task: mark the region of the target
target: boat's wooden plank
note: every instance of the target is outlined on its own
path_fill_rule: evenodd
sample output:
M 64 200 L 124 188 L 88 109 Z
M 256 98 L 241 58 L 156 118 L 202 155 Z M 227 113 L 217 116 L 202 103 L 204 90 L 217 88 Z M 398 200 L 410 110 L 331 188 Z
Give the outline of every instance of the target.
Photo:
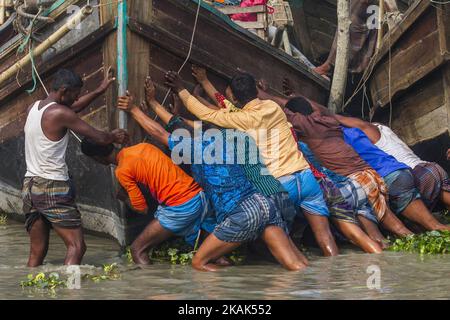
M 230 6 L 222 7 L 218 8 L 218 10 L 227 15 L 242 13 L 254 13 L 265 12 L 265 6 L 261 5 L 257 5 L 257 6 L 248 7 Z
M 385 35 L 382 45 L 379 51 L 375 57 L 377 62 L 384 58 L 389 52 L 390 47 L 394 46 L 399 39 L 403 36 L 403 34 L 413 26 L 418 18 L 428 10 L 434 10 L 434 8 L 431 4 L 429 0 L 420 0 L 413 3 L 410 7 L 405 14 L 404 18 L 401 23 L 396 26 L 391 32 Z
M 57 68 L 67 60 L 83 53 L 86 49 L 91 48 L 96 44 L 114 29 L 114 21 L 111 21 L 104 25 L 82 40 L 76 45 L 60 53 L 50 60 L 42 64 L 37 63 L 37 69 L 40 70 L 41 76 L 45 76 L 50 72 Z M 24 88 L 30 85 L 32 80 L 31 73 L 27 72 L 26 74 L 22 74 L 19 78 L 20 86 L 15 79 L 0 89 L 0 103 L 3 104 L 7 98 L 12 98 L 13 95 Z
M 128 89 L 136 98 L 141 97 L 142 100 L 145 95 L 144 80 L 149 74 L 150 48 L 147 40 L 139 35 L 128 31 L 127 35 L 128 39 Z M 128 12 L 129 16 L 150 24 L 152 19 L 152 15 L 153 1 L 133 1 L 129 3 Z M 143 131 L 137 123 L 133 121 L 128 121 L 128 131 L 134 142 L 141 142 L 143 139 Z M 141 103 L 138 99 L 137 103 Z
M 438 49 L 439 47 L 439 35 L 437 30 L 422 39 L 418 40 L 411 46 L 402 50 L 397 50 L 393 55 L 390 62 L 387 56 L 376 68 L 370 81 L 371 92 L 375 105 L 383 107 L 387 105 L 392 98 L 401 91 L 406 89 L 430 73 L 443 63 L 444 60 Z M 389 73 L 392 79 L 389 82 Z
M 393 122 L 393 130 L 409 145 L 414 145 L 421 142 L 432 139 L 448 131 L 448 121 L 447 119 L 448 115 L 446 106 L 442 104 L 442 106 L 423 116 L 415 119 L 412 123 L 406 124 L 403 122 Z
M 312 57 L 311 40 L 310 34 L 306 19 L 306 15 L 304 9 L 303 2 L 295 0 L 294 1 L 290 0 L 289 3 L 291 8 L 294 24 L 293 26 L 295 35 L 299 44 L 300 44 L 301 48 L 300 48 L 303 54 L 308 57 Z
M 257 21 L 253 22 L 249 22 L 235 21 L 236 24 L 246 29 L 263 29 L 265 26 L 264 22 L 259 22 Z
M 116 33 L 109 33 L 104 39 L 102 47 L 103 51 L 103 59 L 104 65 L 108 66 L 112 66 L 113 70 L 117 70 L 116 60 L 117 54 L 117 38 Z M 105 94 L 106 103 L 109 120 L 110 129 L 116 126 L 118 120 L 116 117 L 115 107 L 117 104 L 117 86 L 111 86 Z M 117 14 L 117 3 L 106 0 L 102 0 L 102 5 L 100 8 L 100 20 L 102 24 L 108 22 L 115 21 Z
M 448 60 L 450 60 L 450 7 L 447 5 L 442 5 L 437 11 L 437 21 L 439 33 L 440 45 L 440 50 L 442 55 Z
M 281 92 L 281 85 L 284 77 L 295 79 L 293 82 L 296 87 L 295 89 L 309 97 L 320 100 L 324 103 L 325 97 L 319 86 L 314 84 L 308 79 L 285 64 L 278 62 L 272 55 L 265 56 L 263 60 L 258 59 L 258 56 L 253 55 L 251 50 L 245 51 L 249 53 L 242 56 L 242 50 L 239 55 L 233 54 L 233 48 L 230 48 L 226 51 L 218 51 L 213 54 L 202 49 L 203 46 L 197 42 L 194 46 L 192 51 L 191 62 L 204 66 L 218 75 L 226 79 L 230 79 L 237 71 L 237 66 L 258 76 L 263 74 L 267 77 L 267 81 L 272 84 L 272 88 Z M 167 51 L 183 59 L 184 59 L 188 49 L 189 43 L 164 30 L 159 28 L 156 24 L 151 26 L 140 23 L 130 18 L 130 29 L 140 34 L 153 43 L 163 48 Z M 174 70 L 179 64 L 170 67 Z
M 419 82 L 410 87 L 397 98 L 393 100 L 394 110 L 394 120 L 396 119 L 405 123 L 413 122 L 415 118 L 421 117 L 441 106 L 445 103 L 442 93 L 442 86 L 443 86 L 441 70 L 437 70 Z
M 429 114 L 437 113 L 436 109 L 442 108 L 445 104 L 444 97 L 442 93 L 443 89 L 442 73 L 441 70 L 437 70 L 409 88 L 398 97 L 393 100 L 392 126 L 395 132 L 411 145 L 413 145 L 428 138 L 434 138 L 436 133 L 435 128 L 430 130 L 430 135 L 427 135 L 425 129 L 417 134 L 415 133 L 418 119 L 423 119 Z M 374 121 L 380 122 L 388 124 L 390 110 L 387 106 L 386 108 L 377 110 Z M 437 133 L 442 132 L 443 128 L 438 128 Z
M 281 61 L 302 73 L 311 80 L 317 83 L 327 90 L 329 89 L 329 82 L 316 74 L 310 72 L 309 68 L 294 59 L 281 50 L 275 50 L 266 42 L 250 32 L 238 26 L 226 16 L 221 14 L 210 6 L 205 5 L 203 10 L 201 10 L 198 30 L 208 30 L 208 32 L 197 33 L 196 42 L 201 42 L 203 37 L 209 41 L 215 41 L 214 44 L 211 42 L 202 44 L 202 46 L 214 47 L 221 45 L 227 48 L 225 52 L 230 52 L 230 56 L 236 56 L 236 51 L 239 47 L 239 59 L 251 59 L 252 54 L 243 54 L 240 52 L 246 52 L 261 51 Z M 160 26 L 169 33 L 176 35 L 182 39 L 188 40 L 192 32 L 193 20 L 192 15 L 195 11 L 195 3 L 188 1 L 182 1 L 169 0 L 165 1 L 154 1 L 154 18 L 153 23 Z M 167 16 L 169 11 L 172 16 L 169 20 Z M 191 3 L 188 10 L 185 5 Z M 225 35 L 230 40 L 225 40 Z M 217 52 L 224 52 L 218 49 Z M 229 42 L 233 39 L 232 43 Z
M 447 112 L 447 126 L 450 131 L 450 62 L 447 62 L 447 63 L 442 70 L 443 84 L 444 100 Z

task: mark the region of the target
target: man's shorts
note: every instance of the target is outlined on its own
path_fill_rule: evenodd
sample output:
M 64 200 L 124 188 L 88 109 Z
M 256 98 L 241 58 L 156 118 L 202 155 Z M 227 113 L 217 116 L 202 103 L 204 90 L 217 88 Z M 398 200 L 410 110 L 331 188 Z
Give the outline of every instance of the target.
M 277 209 L 274 201 L 266 197 L 259 193 L 256 193 L 241 202 L 239 206 L 228 215 L 214 230 L 214 235 L 220 240 L 226 242 L 233 243 L 237 242 L 241 243 L 256 240 L 262 233 L 267 226 L 277 226 L 286 231 L 286 225 L 283 220 L 281 214 Z
M 378 224 L 378 221 L 374 214 L 373 210 L 370 204 L 367 196 L 364 190 L 360 184 L 353 180 L 349 179 L 348 182 L 340 186 L 340 190 L 346 200 L 352 204 L 352 206 L 356 212 L 356 216 L 361 216 L 377 224 Z
M 450 181 L 447 173 L 441 166 L 436 163 L 422 163 L 413 168 L 413 175 L 415 180 L 415 184 L 417 188 L 418 188 L 423 200 L 428 208 L 431 210 L 434 208 L 439 200 L 442 191 L 450 192 Z
M 366 169 L 366 170 L 357 172 L 347 177 L 352 180 L 356 181 L 362 188 L 365 192 L 375 215 L 378 221 L 382 221 L 387 210 L 388 190 L 386 185 L 384 181 L 375 170 L 371 169 Z
M 296 209 L 287 192 L 279 192 L 269 197 L 274 203 L 277 209 L 280 213 L 286 225 L 287 231 L 291 230 L 293 224 L 297 213 Z
M 413 175 L 409 169 L 404 169 L 395 171 L 388 175 L 383 178 L 388 188 L 389 196 L 389 203 L 391 208 L 394 213 L 398 215 L 402 213 L 411 202 L 420 198 L 419 192 L 415 186 Z
M 203 190 L 194 197 L 188 201 L 178 206 L 164 206 L 160 205 L 157 209 L 154 216 L 158 220 L 162 227 L 180 237 L 184 237 L 187 242 L 192 245 L 195 243 L 201 228 L 211 234 L 216 224 L 215 215 L 211 212 L 209 203 Z
M 310 169 L 307 169 L 288 176 L 284 176 L 278 179 L 289 194 L 291 200 L 297 208 L 300 207 L 303 211 L 314 215 L 330 217 L 330 214 L 328 209 L 321 189 L 315 177 Z
M 360 224 L 357 219 L 357 215 L 360 215 L 376 223 L 377 221 L 368 202 L 367 196 L 361 186 L 357 183 L 349 179 L 345 182 L 337 184 L 325 177 L 320 179 L 319 182 L 330 211 L 331 218 L 338 220 L 355 224 Z
M 23 204 L 23 209 L 25 216 L 25 227 L 29 233 L 34 223 L 40 218 L 50 225 L 62 228 L 77 228 L 81 227 L 81 215 L 76 205 L 75 200 L 76 195 L 74 186 L 71 180 L 65 181 L 60 181 L 50 180 L 39 177 L 34 177 L 30 178 L 25 178 L 22 192 Z

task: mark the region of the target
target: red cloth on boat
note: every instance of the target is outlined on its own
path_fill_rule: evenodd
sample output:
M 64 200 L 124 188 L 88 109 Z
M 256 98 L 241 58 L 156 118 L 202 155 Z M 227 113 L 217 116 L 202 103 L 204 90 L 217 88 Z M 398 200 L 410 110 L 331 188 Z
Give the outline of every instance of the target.
M 235 14 L 231 16 L 231 19 L 234 20 L 242 21 L 246 22 L 257 21 L 257 14 L 255 13 L 244 13 L 240 14 Z M 267 4 L 267 0 L 243 0 L 240 5 L 240 7 L 250 7 L 260 5 L 265 5 Z

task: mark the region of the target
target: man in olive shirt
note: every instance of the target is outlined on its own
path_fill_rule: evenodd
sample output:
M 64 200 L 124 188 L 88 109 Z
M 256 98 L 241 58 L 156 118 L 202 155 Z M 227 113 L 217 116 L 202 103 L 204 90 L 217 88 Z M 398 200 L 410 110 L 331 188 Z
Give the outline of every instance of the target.
M 283 186 L 289 193 L 291 199 L 297 207 L 301 208 L 314 233 L 316 239 L 324 254 L 329 256 L 338 254 L 338 248 L 331 232 L 328 219 L 330 214 L 325 202 L 321 189 L 313 175 L 308 164 L 303 155 L 299 150 L 286 117 L 279 105 L 272 101 L 259 99 L 256 81 L 250 74 L 241 74 L 233 78 L 229 85 L 237 107 L 241 107 L 241 111 L 232 113 L 211 109 L 203 104 L 186 90 L 176 91 L 182 85 L 176 85 L 182 81 L 179 75 L 173 71 L 166 74 L 167 85 L 175 90 L 189 111 L 201 120 L 209 122 L 224 128 L 241 130 L 245 132 L 255 140 L 270 173 L 281 182 Z

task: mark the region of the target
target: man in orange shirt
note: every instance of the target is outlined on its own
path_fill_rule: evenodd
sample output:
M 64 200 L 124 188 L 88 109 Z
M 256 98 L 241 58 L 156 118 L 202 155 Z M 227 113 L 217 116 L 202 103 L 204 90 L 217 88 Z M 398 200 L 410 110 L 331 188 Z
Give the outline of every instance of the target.
M 138 264 L 150 264 L 147 250 L 174 236 L 183 236 L 191 245 L 195 242 L 199 235 L 202 228 L 210 234 L 216 225 L 214 215 L 209 213 L 209 206 L 202 188 L 188 175 L 180 168 L 173 163 L 171 159 L 156 147 L 150 144 L 143 143 L 120 150 L 115 149 L 113 145 L 100 146 L 86 139 L 82 142 L 81 150 L 86 155 L 105 165 L 118 165 L 115 173 L 118 180 L 128 194 L 130 204 L 136 212 L 147 213 L 148 209 L 147 203 L 141 190 L 141 186 L 145 186 L 154 199 L 158 201 L 159 206 L 154 215 L 155 219 L 150 223 L 131 245 L 131 252 L 134 262 Z

